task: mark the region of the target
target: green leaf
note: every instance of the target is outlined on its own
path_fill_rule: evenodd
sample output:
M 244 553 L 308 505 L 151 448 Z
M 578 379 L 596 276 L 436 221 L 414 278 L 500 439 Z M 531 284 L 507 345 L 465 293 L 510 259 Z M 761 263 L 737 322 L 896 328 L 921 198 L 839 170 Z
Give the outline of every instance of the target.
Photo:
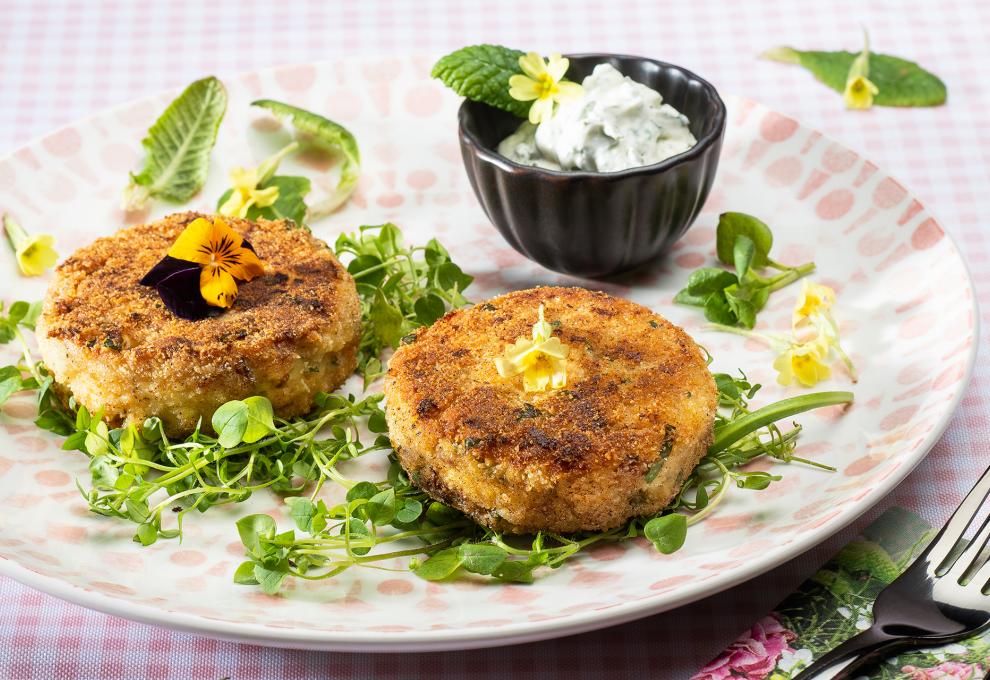
M 644 536 L 651 541 L 658 551 L 664 554 L 671 554 L 681 548 L 685 542 L 687 530 L 687 519 L 685 515 L 678 513 L 674 513 L 651 519 L 644 527 Z
M 235 571 L 233 579 L 236 584 L 245 585 L 257 585 L 259 581 L 255 578 L 254 569 L 255 563 L 252 561 L 246 561 L 241 563 Z
M 323 201 L 310 207 L 310 216 L 314 218 L 331 213 L 348 199 L 355 189 L 359 179 L 361 163 L 360 152 L 356 139 L 351 132 L 337 123 L 315 113 L 281 102 L 266 99 L 252 102 L 253 106 L 265 108 L 279 118 L 290 117 L 293 125 L 301 135 L 303 141 L 341 158 L 342 163 L 340 180 L 333 194 Z
M 402 325 L 404 318 L 400 310 L 391 304 L 385 296 L 381 289 L 377 289 L 369 314 L 369 318 L 375 333 L 381 342 L 388 346 L 397 348 L 404 333 Z
M 276 594 L 279 590 L 283 581 L 287 574 L 287 568 L 283 568 L 275 570 L 267 568 L 260 564 L 255 564 L 253 570 L 254 578 L 263 591 L 270 596 Z
M 93 456 L 100 456 L 107 453 L 109 450 L 108 442 L 109 438 L 109 432 L 107 424 L 101 420 L 94 420 L 90 425 L 84 444 L 87 452 Z
M 371 497 L 363 507 L 368 518 L 372 523 L 378 526 L 384 526 L 390 524 L 395 517 L 396 511 L 396 503 L 395 490 L 390 488 L 376 494 L 375 496 Z
M 15 366 L 5 366 L 0 369 L 0 407 L 8 400 L 10 396 L 22 389 L 22 378 L 20 370 Z
M 483 44 L 462 48 L 441 58 L 433 67 L 431 76 L 440 80 L 459 95 L 509 112 L 521 118 L 527 117 L 531 103 L 518 101 L 509 96 L 509 78 L 520 73 L 519 58 L 525 54 L 521 51 L 495 45 Z
M 131 174 L 131 182 L 124 192 L 125 210 L 136 210 L 142 208 L 150 197 L 159 198 L 179 203 L 189 201 L 204 185 L 208 174 L 210 153 L 215 143 L 218 128 L 226 110 L 227 98 L 224 86 L 216 77 L 208 77 L 191 84 L 174 100 L 151 127 L 142 143 L 146 151 L 145 163 L 138 174 Z
M 724 291 L 720 291 L 709 295 L 706 299 L 704 310 L 706 319 L 714 323 L 730 326 L 734 326 L 738 322 L 738 318 L 733 311 L 727 299 Z
M 703 296 L 720 291 L 726 287 L 737 283 L 737 278 L 733 273 L 717 268 L 706 267 L 697 269 L 690 274 L 686 287 L 688 294 L 695 296 Z
M 346 500 L 350 502 L 357 499 L 369 499 L 376 495 L 379 491 L 376 485 L 370 482 L 364 481 L 359 482 L 349 489 L 346 495 Z
M 756 269 L 762 269 L 768 265 L 768 256 L 773 244 L 773 234 L 767 225 L 757 218 L 744 213 L 734 212 L 727 212 L 720 215 L 716 233 L 716 247 L 719 260 L 730 266 L 735 266 L 735 246 L 737 237 L 744 236 L 750 239 L 754 245 L 754 251 L 751 261 L 751 268 Z
M 406 499 L 402 507 L 396 512 L 396 521 L 403 523 L 410 523 L 419 518 L 423 511 L 423 507 L 420 501 L 413 499 Z
M 249 407 L 244 401 L 234 400 L 221 405 L 213 414 L 211 421 L 214 430 L 218 435 L 218 444 L 224 448 L 231 448 L 242 442 L 248 427 L 248 415 Z
M 91 458 L 89 464 L 93 486 L 98 488 L 111 489 L 115 489 L 115 484 L 120 473 L 106 455 L 99 455 Z
M 443 289 L 451 289 L 459 291 L 463 291 L 473 282 L 473 278 L 462 271 L 459 266 L 452 262 L 446 262 L 437 267 L 436 272 L 436 277 L 437 285 Z
M 309 533 L 312 528 L 313 519 L 316 512 L 316 506 L 310 499 L 302 497 L 287 497 L 284 502 L 290 507 L 290 516 L 298 528 L 302 531 Z
M 499 546 L 490 544 L 479 544 L 463 543 L 458 548 L 458 555 L 464 568 L 468 571 L 479 574 L 491 575 L 505 562 L 508 556 L 507 552 Z
M 275 430 L 273 408 L 271 402 L 265 396 L 252 396 L 242 400 L 247 409 L 247 424 L 241 439 L 244 443 L 255 443 Z
M 900 106 L 904 107 L 935 106 L 945 103 L 947 96 L 946 86 L 938 77 L 913 62 L 891 55 L 871 53 L 869 60 L 869 79 L 880 89 L 873 102 L 880 106 Z M 783 46 L 770 51 L 763 56 L 777 61 L 796 63 L 809 70 L 818 80 L 839 93 L 843 93 L 850 68 L 858 53 L 843 51 L 802 51 Z
M 700 307 L 704 307 L 707 300 L 708 295 L 693 295 L 685 288 L 677 293 L 673 299 L 674 303 L 691 306 Z
M 735 240 L 733 248 L 733 256 L 737 278 L 741 282 L 743 282 L 749 270 L 755 255 L 756 248 L 753 240 L 744 234 L 737 234 Z
M 425 561 L 417 565 L 413 568 L 413 572 L 420 577 L 430 581 L 435 581 L 444 579 L 450 577 L 461 565 L 462 561 L 458 547 L 446 549 L 436 553 Z
M 269 539 L 274 536 L 277 528 L 273 518 L 265 514 L 253 514 L 242 518 L 235 523 L 241 540 L 249 554 L 259 558 L 264 557 L 265 551 L 260 538 Z
M 532 565 L 520 560 L 506 560 L 491 574 L 497 579 L 510 582 L 525 583 L 532 583 L 534 579 L 533 576 L 534 565 Z
M 158 538 L 158 528 L 151 524 L 140 524 L 137 529 L 133 540 L 139 543 L 143 546 L 148 546 L 154 544 Z
M 747 298 L 749 294 L 749 289 L 739 287 L 734 285 L 726 288 L 723 292 L 729 308 L 738 320 L 738 325 L 751 329 L 754 327 L 756 318 L 756 311 L 755 307 Z
M 444 301 L 436 295 L 431 293 L 415 301 L 414 307 L 417 322 L 425 326 L 431 325 L 445 314 L 446 310 Z
M 352 517 L 349 522 L 341 525 L 340 536 L 349 535 L 350 540 L 359 540 L 373 537 L 368 527 L 360 520 Z M 371 547 L 352 547 L 351 550 L 355 555 L 365 555 L 370 552 Z

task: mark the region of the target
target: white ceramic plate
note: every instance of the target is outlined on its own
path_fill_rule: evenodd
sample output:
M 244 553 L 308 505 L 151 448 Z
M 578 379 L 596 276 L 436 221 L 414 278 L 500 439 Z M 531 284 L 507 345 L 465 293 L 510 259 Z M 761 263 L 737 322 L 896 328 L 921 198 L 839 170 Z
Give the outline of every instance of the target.
M 250 512 L 270 512 L 284 524 L 288 521 L 276 497 L 259 492 L 247 503 L 187 518 L 185 539 L 142 548 L 130 540 L 134 527 L 89 513 L 73 482 L 88 479 L 84 456 L 59 450 L 60 440 L 33 427 L 33 403 L 27 395 L 13 398 L 0 415 L 0 571 L 43 591 L 87 606 L 149 623 L 262 644 L 341 650 L 419 650 L 465 648 L 534 640 L 592 629 L 683 605 L 770 569 L 827 537 L 889 492 L 928 451 L 947 423 L 971 371 L 977 332 L 971 283 L 958 250 L 925 208 L 905 188 L 868 160 L 791 120 L 750 101 L 731 99 L 726 141 L 715 189 L 697 223 L 659 268 L 623 285 L 588 283 L 546 271 L 513 252 L 484 218 L 465 179 L 456 142 L 456 98 L 429 78 L 429 58 L 307 64 L 228 80 L 230 99 L 206 189 L 186 207 L 209 210 L 226 186 L 226 173 L 234 165 L 253 164 L 282 144 L 289 134 L 248 103 L 259 97 L 275 98 L 324 113 L 352 128 L 361 143 L 365 164 L 359 192 L 345 209 L 312 227 L 327 240 L 365 223 L 398 222 L 412 242 L 438 236 L 476 281 L 469 294 L 475 299 L 537 284 L 585 284 L 644 303 L 685 327 L 713 352 L 718 370 L 743 369 L 766 386 L 756 404 L 787 394 L 773 384 L 772 355 L 757 342 L 703 331 L 701 314 L 669 303 L 693 268 L 712 261 L 717 213 L 728 209 L 758 214 L 774 228 L 776 258 L 784 262 L 817 261 L 821 280 L 836 288 L 844 341 L 860 370 L 855 406 L 841 417 L 837 409 L 802 416 L 801 452 L 839 468 L 834 474 L 797 466 L 774 466 L 785 478 L 765 492 L 734 491 L 712 517 L 691 530 L 686 546 L 673 556 L 662 556 L 642 541 L 602 546 L 528 587 L 475 582 L 427 583 L 404 571 L 353 570 L 332 581 L 294 584 L 274 598 L 231 582 L 232 571 L 243 558 L 233 520 Z M 141 159 L 140 138 L 174 92 L 120 107 L 57 131 L 0 161 L 1 204 L 30 230 L 55 232 L 63 255 L 128 223 L 118 209 L 120 190 Z M 1 249 L 0 286 L 4 300 L 41 298 L 46 281 L 18 278 L 7 249 Z M 785 330 L 797 287 L 774 294 L 760 324 Z M 382 475 L 384 464 L 372 460 L 350 475 Z M 825 388 L 851 388 L 841 371 Z M 150 219 L 178 209 L 156 204 Z M 4 364 L 14 359 L 14 347 L 0 347 Z

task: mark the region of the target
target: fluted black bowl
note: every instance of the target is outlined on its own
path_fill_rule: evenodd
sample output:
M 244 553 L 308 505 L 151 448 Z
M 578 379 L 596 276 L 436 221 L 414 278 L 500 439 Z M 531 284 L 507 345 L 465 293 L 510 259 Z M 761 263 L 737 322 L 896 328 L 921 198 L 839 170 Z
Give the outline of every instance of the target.
M 466 100 L 459 109 L 459 136 L 463 160 L 472 188 L 488 217 L 512 247 L 525 256 L 553 270 L 583 277 L 604 277 L 625 272 L 657 259 L 692 225 L 707 197 L 716 173 L 726 120 L 726 109 L 714 86 L 684 68 L 652 59 L 614 54 L 570 54 L 569 79 L 579 82 L 599 64 L 605 61 L 630 78 L 657 90 L 670 105 L 687 116 L 697 143 L 691 149 L 658 163 L 617 172 L 554 171 L 514 163 L 497 152 L 498 144 L 523 122 L 511 114 L 477 102 Z

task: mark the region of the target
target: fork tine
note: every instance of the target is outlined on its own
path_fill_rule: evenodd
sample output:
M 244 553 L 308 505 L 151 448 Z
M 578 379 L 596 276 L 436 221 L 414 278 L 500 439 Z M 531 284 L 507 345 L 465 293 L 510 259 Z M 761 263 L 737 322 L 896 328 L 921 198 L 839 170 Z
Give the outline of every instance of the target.
M 940 568 L 979 511 L 990 492 L 990 468 L 983 475 L 932 542 L 923 557 L 927 559 L 927 570 L 933 574 L 942 570 Z
M 958 557 L 953 564 L 943 576 L 955 580 L 960 580 L 972 567 L 976 566 L 976 561 L 983 551 L 990 537 L 990 515 L 984 521 L 979 532 Z

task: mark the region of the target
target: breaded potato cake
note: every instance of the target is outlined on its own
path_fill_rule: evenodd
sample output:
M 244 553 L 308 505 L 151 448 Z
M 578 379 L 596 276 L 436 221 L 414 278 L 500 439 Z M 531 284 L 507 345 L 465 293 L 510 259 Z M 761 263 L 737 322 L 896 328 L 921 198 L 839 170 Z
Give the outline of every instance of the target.
M 385 382 L 386 413 L 391 439 L 400 462 L 413 481 L 434 498 L 463 511 L 485 526 L 508 533 L 565 532 L 612 529 L 632 517 L 654 515 L 669 503 L 710 445 L 718 394 L 701 349 L 682 329 L 637 303 L 578 288 L 543 287 L 509 293 L 473 307 L 450 312 L 431 327 L 419 330 L 391 359 Z M 545 309 L 545 319 L 568 350 L 566 387 L 544 392 L 524 392 L 522 376 L 501 377 L 494 360 L 519 337 L 529 338 L 541 304 Z
M 53 374 L 60 394 L 71 394 L 91 411 L 103 407 L 106 421 L 113 426 L 141 422 L 150 415 L 160 417 L 169 436 L 183 437 L 193 431 L 200 419 L 208 432 L 213 411 L 226 401 L 262 394 L 271 401 L 277 415 L 288 418 L 310 411 L 315 393 L 334 390 L 354 371 L 361 329 L 359 302 L 353 280 L 325 243 L 286 221 L 223 219 L 252 244 L 265 266 L 265 274 L 240 285 L 235 305 L 217 315 L 194 321 L 181 319 L 165 308 L 155 289 L 138 283 L 163 256 L 184 228 L 196 218 L 212 216 L 187 211 L 153 223 L 127 228 L 80 249 L 56 269 L 36 332 L 43 359 Z

